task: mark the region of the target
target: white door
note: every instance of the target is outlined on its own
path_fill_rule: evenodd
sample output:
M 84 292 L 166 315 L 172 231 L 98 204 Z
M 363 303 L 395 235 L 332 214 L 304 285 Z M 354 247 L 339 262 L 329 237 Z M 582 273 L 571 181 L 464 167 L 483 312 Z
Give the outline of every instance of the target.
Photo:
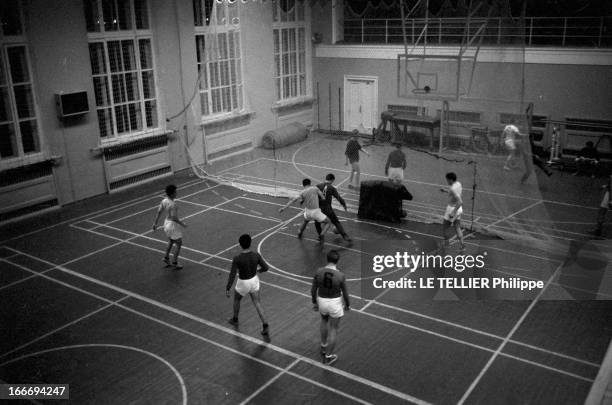
M 351 131 L 355 129 L 362 133 L 371 133 L 373 128 L 377 126 L 377 78 L 373 77 L 355 77 L 345 76 L 344 122 L 343 129 L 346 131 Z

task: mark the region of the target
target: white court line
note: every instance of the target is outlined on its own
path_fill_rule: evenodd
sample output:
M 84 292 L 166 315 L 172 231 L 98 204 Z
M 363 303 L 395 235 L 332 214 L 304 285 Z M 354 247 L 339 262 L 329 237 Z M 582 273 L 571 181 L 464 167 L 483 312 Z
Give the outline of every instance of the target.
M 264 384 L 259 387 L 259 388 L 246 398 L 240 402 L 240 405 L 245 405 L 247 404 L 258 395 L 282 376 L 297 364 L 299 363 L 299 359 L 296 359 L 290 364 L 278 373 Z
M 129 214 L 112 220 L 105 223 L 109 224 L 125 220 L 126 219 L 140 214 L 157 208 L 160 206 L 157 204 L 149 207 Z M 207 187 L 190 194 L 184 196 L 176 199 L 178 201 L 183 201 L 183 198 L 199 194 L 199 193 L 213 189 L 219 186 L 219 184 Z M 101 216 L 109 214 L 105 213 L 103 214 L 97 215 L 93 217 L 87 218 L 84 221 L 92 220 Z
M 244 197 L 239 196 L 230 200 L 226 200 L 221 204 L 214 206 L 214 209 L 217 210 L 234 214 L 246 216 L 263 220 L 269 221 L 273 221 L 279 223 L 283 222 L 278 219 L 274 219 L 266 217 L 249 214 L 248 213 L 221 208 L 221 206 L 230 202 Z M 211 207 L 208 205 L 190 201 L 183 200 L 182 202 L 197 206 L 204 207 Z M 233 204 L 236 205 L 238 204 Z
M 564 263 L 560 264 L 541 290 L 521 316 L 496 350 L 465 392 L 459 401 L 458 405 L 464 404 L 467 399 L 471 394 L 480 381 L 515 333 L 522 324 L 543 294 L 544 292 L 552 282 L 561 269 Z
M 28 358 L 43 354 L 64 350 L 96 347 L 115 348 L 134 351 L 152 357 L 161 362 L 172 371 L 178 380 L 182 396 L 182 405 L 187 405 L 187 392 L 185 383 L 182 376 L 172 364 L 160 356 L 149 351 L 131 346 L 112 344 L 80 344 L 76 345 L 65 346 L 52 348 L 31 353 L 12 359 L 0 364 L 0 367 Z
M 7 242 L 27 236 L 75 221 L 82 219 L 88 218 L 92 215 L 108 213 L 134 205 L 148 200 L 154 198 L 159 197 L 160 192 L 155 192 L 143 197 L 140 197 L 120 203 L 89 213 L 69 219 L 41 228 L 25 233 L 0 241 L 0 244 L 4 244 Z M 180 184 L 178 186 L 182 188 L 190 187 L 199 184 L 214 180 L 203 179 L 197 178 L 199 179 L 190 180 Z M 236 168 L 255 163 L 260 161 L 264 158 L 258 158 L 258 159 L 251 161 L 222 170 L 218 174 L 236 169 Z
M 428 404 L 428 403 L 410 395 L 396 390 L 367 379 L 339 369 L 325 366 L 320 362 L 303 356 L 291 351 L 250 336 L 207 320 L 133 292 L 71 270 L 59 265 L 58 270 L 77 277 L 116 291 L 154 306 L 195 321 L 221 331 L 259 345 L 263 345 L 277 352 L 317 367 L 322 368 L 331 372 L 399 398 L 419 404 Z M 6 247 L 9 249 L 44 263 L 54 265 L 53 263 L 10 247 Z M 44 275 L 42 277 L 52 279 L 54 278 Z M 125 307 L 119 304 L 116 306 Z
M 111 306 L 115 306 L 122 309 L 170 328 L 225 350 L 278 370 L 283 370 L 282 368 L 266 361 L 208 339 L 182 328 L 176 326 L 118 303 L 80 288 L 48 276 L 43 276 L 43 273 L 38 273 L 30 269 L 24 268 L 28 272 L 39 275 L 48 280 L 96 298 L 108 303 Z M 320 383 L 316 381 L 292 372 L 286 371 L 285 373 L 316 386 L 320 387 L 334 393 L 365 404 L 367 403 L 351 395 L 344 392 Z M 129 297 L 124 296 L 121 300 Z

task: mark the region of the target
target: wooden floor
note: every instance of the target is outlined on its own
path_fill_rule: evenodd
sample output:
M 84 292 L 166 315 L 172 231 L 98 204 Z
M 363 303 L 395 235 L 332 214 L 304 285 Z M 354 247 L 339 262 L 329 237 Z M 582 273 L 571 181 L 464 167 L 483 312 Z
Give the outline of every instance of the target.
M 319 245 L 313 228 L 300 241 L 294 236 L 301 217 L 297 207 L 279 216 L 278 207 L 286 201 L 254 194 L 180 173 L 172 180 L 179 184 L 179 207 L 189 225 L 184 234 L 183 271 L 166 270 L 161 263 L 165 242 L 163 233 L 149 230 L 164 182 L 156 182 L 124 193 L 97 198 L 68 207 L 56 213 L 0 228 L 0 380 L 11 383 L 70 383 L 71 403 L 215 404 L 219 403 L 284 404 L 396 403 L 475 404 L 583 404 L 599 370 L 612 335 L 612 308 L 608 241 L 574 240 L 575 234 L 586 235 L 585 227 L 567 227 L 565 222 L 585 222 L 592 209 L 574 202 L 515 195 L 518 216 L 544 207 L 570 219 L 549 230 L 567 249 L 562 254 L 494 239 L 471 239 L 467 249 L 489 248 L 499 273 L 546 279 L 546 291 L 528 300 L 413 300 L 402 291 L 387 291 L 374 301 L 362 298 L 359 264 L 366 240 L 408 240 L 419 250 L 434 246 L 439 239 L 439 224 L 407 221 L 397 225 L 358 220 L 352 212 L 340 214 L 349 233 L 357 238 L 352 247 L 330 234 L 324 248 Z M 318 349 L 318 316 L 310 306 L 309 287 L 313 270 L 324 262 L 324 252 L 333 246 L 341 251 L 340 267 L 347 273 L 354 309 L 343 318 L 339 335 L 338 362 L 332 367 L 322 365 Z M 262 301 L 271 323 L 270 341 L 264 341 L 259 333 L 260 323 L 250 302 L 244 301 L 238 328 L 228 325 L 232 305 L 224 291 L 231 257 L 237 252 L 236 239 L 245 230 L 255 235 L 253 244 L 273 268 L 262 276 Z M 296 169 L 296 160 L 275 159 L 263 154 L 254 159 L 217 169 L 226 178 L 265 184 L 269 170 L 286 166 L 277 177 Z M 293 148 L 299 170 L 317 178 L 329 170 L 323 163 L 299 158 L 304 145 Z M 406 205 L 414 214 L 432 215 L 433 208 L 425 197 Z M 518 219 L 500 217 L 483 206 L 483 221 L 500 226 Z M 576 284 L 571 278 L 584 269 L 596 272 L 595 283 Z M 421 180 L 408 188 L 425 194 L 436 182 Z M 359 196 L 342 189 L 353 207 Z M 331 162 L 336 173 L 345 173 L 341 162 Z M 288 184 L 301 174 L 286 175 Z

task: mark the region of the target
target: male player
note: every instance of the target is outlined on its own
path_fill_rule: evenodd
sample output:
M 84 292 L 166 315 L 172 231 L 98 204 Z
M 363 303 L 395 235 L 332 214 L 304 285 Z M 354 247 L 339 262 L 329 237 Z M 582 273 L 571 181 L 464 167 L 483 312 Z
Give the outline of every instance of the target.
M 439 190 L 449 195 L 449 200 L 443 218 L 443 231 L 444 245 L 445 247 L 449 245 L 449 239 L 448 230 L 452 225 L 460 242 L 460 250 L 464 252 L 465 248 L 463 238 L 463 234 L 460 221 L 463 210 L 462 191 L 462 184 L 458 181 L 455 173 L 449 172 L 445 176 L 449 189 L 442 188 Z
M 503 133 L 504 139 L 504 143 L 509 154 L 508 155 L 504 166 L 504 170 L 510 170 L 515 169 L 516 165 L 515 161 L 518 156 L 519 151 L 516 144 L 517 142 L 517 138 L 521 136 L 518 128 L 514 125 L 508 125 L 504 127 Z
M 239 237 L 239 243 L 242 249 L 241 253 L 233 258 L 231 269 L 226 287 L 226 295 L 229 299 L 231 289 L 236 275 L 238 272 L 238 281 L 236 282 L 233 306 L 233 316 L 228 322 L 234 326 L 237 326 L 241 300 L 245 295 L 249 294 L 262 323 L 262 329 L 261 334 L 265 336 L 269 335 L 269 326 L 266 320 L 260 298 L 260 283 L 257 273 L 267 271 L 269 267 L 259 254 L 250 250 L 251 242 L 251 238 L 249 234 L 244 234 Z
M 334 353 L 340 321 L 344 314 L 344 310 L 349 311 L 350 307 L 349 297 L 346 286 L 346 280 L 345 276 L 336 266 L 339 260 L 339 253 L 335 250 L 330 250 L 327 255 L 327 264 L 325 267 L 318 269 L 313 279 L 311 294 L 313 306 L 314 310 L 319 312 L 321 316 L 320 332 L 321 334 L 321 353 L 324 357 L 324 363 L 331 366 L 339 357 Z
M 406 167 L 406 158 L 405 153 L 401 150 L 402 146 L 399 142 L 395 144 L 395 149 L 389 154 L 388 159 L 385 166 L 385 175 L 389 177 L 389 181 L 396 183 L 401 184 L 404 179 L 404 171 Z
M 186 227 L 187 225 L 181 221 L 178 215 L 178 208 L 175 201 L 177 194 L 177 187 L 172 184 L 165 187 L 166 196 L 159 205 L 153 226 L 153 233 L 157 228 L 157 224 L 163 212 L 166 214 L 163 229 L 168 238 L 168 243 L 163 261 L 167 267 L 173 266 L 177 271 L 184 267 L 178 263 L 178 259 L 182 244 L 182 231 L 181 227 Z M 170 263 L 170 252 L 175 245 L 174 256 L 174 260 Z
M 339 194 L 337 190 L 333 185 L 335 178 L 334 174 L 330 173 L 326 175 L 325 182 L 317 185 L 317 187 L 323 194 L 324 198 L 319 200 L 319 205 L 322 211 L 336 228 L 335 233 L 339 233 L 346 242 L 351 242 L 351 238 L 347 234 L 332 207 L 332 197 L 336 199 L 343 207 L 345 211 L 348 211 L 346 203 L 342 197 Z M 319 234 L 321 234 L 321 225 L 319 222 L 315 222 L 315 226 Z
M 322 229 L 319 233 L 319 240 L 322 244 L 324 240 L 324 235 L 330 227 L 330 222 L 326 215 L 321 210 L 319 206 L 319 199 L 325 199 L 323 193 L 316 187 L 311 185 L 311 180 L 306 178 L 301 182 L 304 188 L 300 194 L 291 200 L 283 207 L 279 209 L 279 213 L 281 213 L 296 201 L 300 199 L 303 203 L 304 207 L 304 221 L 298 233 L 298 238 L 301 238 L 306 227 L 311 220 L 324 224 Z
M 360 157 L 359 153 L 362 152 L 369 156 L 368 152 L 362 148 L 358 141 L 358 135 L 359 133 L 357 129 L 352 131 L 351 139 L 347 143 L 345 151 L 346 160 L 345 165 L 351 164 L 351 171 L 350 175 L 348 189 L 354 189 L 359 188 L 360 178 L 360 168 L 359 161 Z M 353 178 L 355 174 L 355 185 L 353 185 Z

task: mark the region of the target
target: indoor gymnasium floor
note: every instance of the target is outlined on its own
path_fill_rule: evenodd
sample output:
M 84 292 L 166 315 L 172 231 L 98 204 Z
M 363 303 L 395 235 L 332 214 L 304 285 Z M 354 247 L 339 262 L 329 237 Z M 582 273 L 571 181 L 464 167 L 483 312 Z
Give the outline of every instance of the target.
M 410 150 L 406 185 L 416 199 L 405 204 L 411 220 L 396 224 L 360 220 L 354 215 L 359 196 L 343 187 L 347 174 L 342 155 L 312 153 L 327 145 L 329 151 L 342 150 L 343 140 L 321 136 L 272 154 L 259 150 L 207 168 L 225 179 L 260 185 L 297 186 L 304 175 L 317 180 L 333 170 L 352 210 L 339 214 L 355 241 L 351 246 L 330 234 L 322 248 L 312 228 L 302 241 L 295 237 L 301 214 L 297 206 L 280 215 L 277 210 L 286 200 L 248 192 L 184 173 L 123 192 L 94 198 L 55 212 L 0 228 L 0 324 L 13 326 L 0 341 L 0 381 L 68 383 L 73 403 L 285 403 L 453 404 L 464 403 L 583 404 L 600 368 L 612 334 L 610 240 L 591 241 L 586 237 L 598 203 L 584 191 L 569 193 L 557 187 L 561 173 L 549 180 L 537 177 L 545 189 L 535 194 L 536 183 L 485 189 L 474 210 L 479 226 L 511 231 L 517 223 L 528 223 L 540 209 L 542 222 L 527 231 L 534 236 L 544 231 L 555 241 L 555 249 L 475 235 L 468 241 L 468 250 L 486 246 L 498 265 L 493 271 L 525 277 L 545 275 L 545 289 L 530 300 L 411 300 L 404 291 L 386 290 L 374 300 L 361 299 L 360 259 L 369 240 L 409 240 L 415 250 L 429 251 L 439 242 L 440 224 L 434 223 L 444 200 L 438 192 L 445 168 L 436 162 L 417 179 L 409 173 L 422 163 Z M 330 367 L 322 364 L 318 350 L 319 318 L 310 305 L 310 281 L 314 270 L 324 262 L 324 251 L 333 246 L 342 252 L 339 267 L 346 272 L 353 305 L 340 327 L 337 363 Z M 261 339 L 259 320 L 250 302 L 243 302 L 239 328 L 230 327 L 231 300 L 225 297 L 225 284 L 238 236 L 247 231 L 254 236 L 253 244 L 272 268 L 262 275 L 262 301 L 270 320 L 270 340 Z M 163 187 L 171 181 L 179 185 L 180 212 L 190 227 L 185 229 L 182 271 L 166 270 L 161 261 L 166 242 L 163 233 L 150 230 Z M 363 179 L 379 178 L 388 147 L 374 146 L 371 160 L 363 159 Z M 566 280 L 584 269 L 598 271 L 598 284 L 577 284 Z M 595 187 L 564 175 L 566 187 Z M 510 214 L 497 211 L 497 198 L 514 209 Z M 460 178 L 470 176 L 472 167 L 456 168 Z M 494 164 L 480 168 L 484 177 Z

